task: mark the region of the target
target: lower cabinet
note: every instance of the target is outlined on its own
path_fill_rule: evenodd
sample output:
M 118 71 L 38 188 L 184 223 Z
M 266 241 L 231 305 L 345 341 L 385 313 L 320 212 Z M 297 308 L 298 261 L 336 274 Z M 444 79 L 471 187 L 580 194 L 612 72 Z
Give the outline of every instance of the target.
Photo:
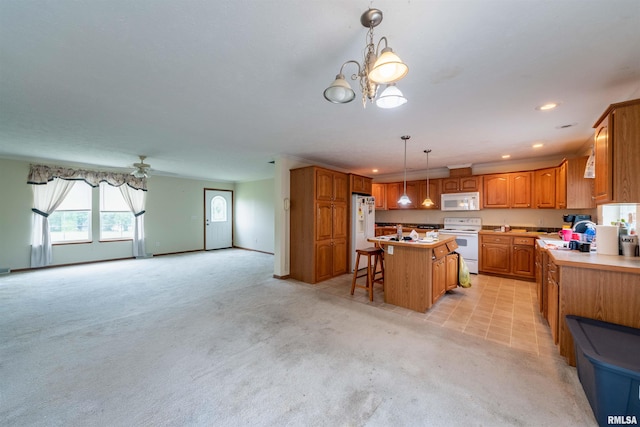
M 547 288 L 547 320 L 549 324 L 553 340 L 556 345 L 559 341 L 559 273 L 558 268 L 554 262 L 549 259 L 547 266 L 547 278 L 546 282 Z
M 432 272 L 432 281 L 433 285 L 432 290 L 432 303 L 435 303 L 445 292 L 456 288 L 458 284 L 458 253 L 450 253 L 445 256 L 433 261 Z
M 535 238 L 529 237 L 512 236 L 505 234 L 480 234 L 480 263 L 479 268 L 480 272 L 512 277 L 520 279 L 531 280 L 535 280 Z

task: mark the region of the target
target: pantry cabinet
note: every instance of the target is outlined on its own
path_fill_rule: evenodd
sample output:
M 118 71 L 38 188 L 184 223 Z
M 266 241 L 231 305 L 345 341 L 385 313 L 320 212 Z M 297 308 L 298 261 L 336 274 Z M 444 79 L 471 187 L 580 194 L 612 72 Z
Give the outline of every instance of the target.
M 313 166 L 290 170 L 291 189 L 290 196 L 290 209 L 290 277 L 309 283 L 315 283 L 348 272 L 348 206 L 349 178 L 347 174 Z
M 595 171 L 594 194 L 596 204 L 613 203 L 640 203 L 640 175 L 637 168 L 640 163 L 640 99 L 610 105 L 595 124 Z

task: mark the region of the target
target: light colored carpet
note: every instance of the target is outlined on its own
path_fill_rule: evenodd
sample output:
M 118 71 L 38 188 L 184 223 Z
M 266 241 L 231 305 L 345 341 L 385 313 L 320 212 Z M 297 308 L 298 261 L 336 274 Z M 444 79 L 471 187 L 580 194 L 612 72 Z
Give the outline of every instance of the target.
M 324 293 L 304 283 L 272 279 L 273 256 L 231 248 L 226 250 L 56 268 L 0 276 L 0 417 L 7 426 L 258 425 L 319 425 L 540 426 L 584 426 L 596 424 L 574 369 L 556 359 L 545 358 Z

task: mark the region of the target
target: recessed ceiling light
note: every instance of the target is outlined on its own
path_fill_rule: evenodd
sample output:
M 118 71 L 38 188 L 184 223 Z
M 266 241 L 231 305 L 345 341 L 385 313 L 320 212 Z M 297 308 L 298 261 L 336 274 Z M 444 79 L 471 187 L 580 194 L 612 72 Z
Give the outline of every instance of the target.
M 536 107 L 536 110 L 543 111 L 551 110 L 555 108 L 560 104 L 556 103 L 552 103 L 549 103 Z
M 373 169 L 372 171 L 373 173 L 377 173 L 378 171 L 378 169 Z
M 544 144 L 542 143 L 536 143 L 531 146 L 534 148 L 539 148 L 543 147 Z
M 510 158 L 510 155 L 509 154 L 505 154 L 505 155 L 500 156 L 504 159 Z

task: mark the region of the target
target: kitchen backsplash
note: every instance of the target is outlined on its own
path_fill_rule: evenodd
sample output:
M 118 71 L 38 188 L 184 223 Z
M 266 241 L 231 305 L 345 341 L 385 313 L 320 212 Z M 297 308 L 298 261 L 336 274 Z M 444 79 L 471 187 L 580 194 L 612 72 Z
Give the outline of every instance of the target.
M 442 225 L 445 217 L 478 217 L 482 219 L 483 228 L 493 228 L 508 224 L 513 228 L 523 228 L 529 230 L 553 230 L 562 228 L 564 214 L 590 214 L 595 223 L 598 210 L 582 210 L 526 209 L 483 209 L 478 211 L 468 212 L 452 212 L 417 210 L 376 210 L 376 223 L 428 225 Z

